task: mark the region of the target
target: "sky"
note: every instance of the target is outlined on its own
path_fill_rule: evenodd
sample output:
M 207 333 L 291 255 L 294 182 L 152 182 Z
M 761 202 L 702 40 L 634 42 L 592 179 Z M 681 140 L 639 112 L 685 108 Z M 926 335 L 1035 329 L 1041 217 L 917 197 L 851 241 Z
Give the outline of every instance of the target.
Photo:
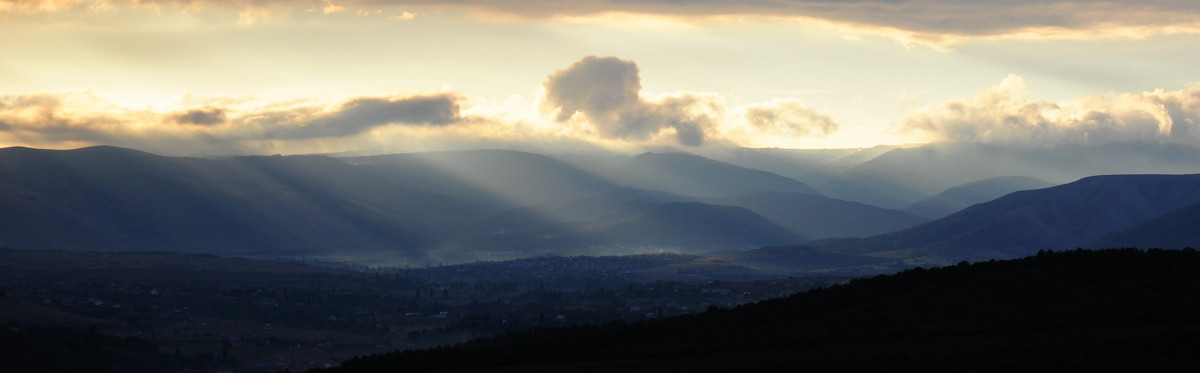
M 1188 0 L 1031 1 L 933 0 L 602 0 L 308 1 L 256 0 L 0 0 L 0 145 L 61 149 L 97 145 L 123 146 L 166 155 L 350 153 L 386 153 L 472 148 L 570 149 L 591 148 L 630 150 L 667 147 L 685 150 L 714 147 L 846 148 L 934 142 L 1006 143 L 1038 146 L 1132 140 L 1200 144 L 1200 3 Z

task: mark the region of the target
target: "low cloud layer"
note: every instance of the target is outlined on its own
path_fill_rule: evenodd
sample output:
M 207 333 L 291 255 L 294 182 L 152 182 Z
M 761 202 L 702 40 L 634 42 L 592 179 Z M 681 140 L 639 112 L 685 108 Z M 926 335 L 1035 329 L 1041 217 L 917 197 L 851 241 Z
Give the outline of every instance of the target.
M 719 120 L 715 116 L 720 109 L 717 105 L 704 97 L 694 94 L 684 94 L 653 100 L 642 97 L 639 71 L 635 63 L 613 57 L 588 56 L 562 70 L 552 73 L 543 84 L 545 91 L 544 109 L 551 112 L 557 122 L 567 122 L 573 119 L 585 120 L 600 136 L 611 139 L 646 140 L 654 137 L 665 131 L 673 131 L 678 143 L 689 146 L 698 146 L 703 144 Z
M 1007 35 L 1065 37 L 1087 37 L 1099 34 L 1106 35 L 1187 32 L 1200 32 L 1200 3 L 1190 0 L 1052 0 L 1048 1 L 918 0 L 655 0 L 639 1 L 583 0 L 566 2 L 553 0 L 465 0 L 450 2 L 435 0 L 359 0 L 327 1 L 243 0 L 143 0 L 113 1 L 91 0 L 0 0 L 0 12 L 54 12 L 76 9 L 94 11 L 127 5 L 158 8 L 172 6 L 183 9 L 220 8 L 243 12 L 269 9 L 320 10 L 328 14 L 336 14 L 345 9 L 387 9 L 389 14 L 415 7 L 435 9 L 452 8 L 473 10 L 479 13 L 532 18 L 550 18 L 568 16 L 584 16 L 616 12 L 684 18 L 736 16 L 756 16 L 816 20 L 854 27 L 899 31 L 915 38 L 930 41 L 949 38 Z
M 1117 141 L 1139 141 L 1200 143 L 1200 85 L 1174 91 L 1158 90 L 1144 93 L 1086 97 L 1074 101 L 1059 103 L 1027 99 L 1024 81 L 1018 76 L 1010 75 L 997 86 L 982 91 L 974 99 L 950 101 L 924 108 L 911 114 L 901 122 L 901 130 L 919 132 L 931 136 L 933 140 L 974 143 L 1020 144 L 1048 146 L 1087 143 L 1100 144 Z

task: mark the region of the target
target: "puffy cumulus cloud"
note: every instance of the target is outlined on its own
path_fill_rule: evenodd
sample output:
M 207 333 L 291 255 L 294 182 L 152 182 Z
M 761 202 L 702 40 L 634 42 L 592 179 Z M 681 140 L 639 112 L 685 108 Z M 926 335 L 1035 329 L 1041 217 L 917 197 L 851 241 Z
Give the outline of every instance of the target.
M 1164 141 L 1200 144 L 1200 85 L 1174 91 L 1159 90 L 1141 93 L 1085 97 L 1073 101 L 1059 103 L 1027 99 L 1024 81 L 1019 76 L 1009 75 L 997 86 L 986 89 L 970 100 L 957 100 L 934 105 L 913 112 L 900 123 L 900 130 L 926 133 L 934 140 L 974 143 L 1000 143 L 1051 146 L 1055 145 L 1125 141 Z
M 788 18 L 829 23 L 852 29 L 893 35 L 903 40 L 932 43 L 951 43 L 964 38 L 998 36 L 1091 38 L 1099 36 L 1142 36 L 1148 33 L 1200 32 L 1200 3 L 1192 0 L 1019 0 L 1001 1 L 967 0 L 651 0 L 638 1 L 594 0 L 561 1 L 555 0 L 459 0 L 450 2 L 441 0 L 346 0 L 335 3 L 317 0 L 0 0 L 0 11 L 51 12 L 74 9 L 102 9 L 124 5 L 160 8 L 170 6 L 186 9 L 210 7 L 234 10 L 243 16 L 266 9 L 287 10 L 318 9 L 325 13 L 337 13 L 352 8 L 400 10 L 415 7 L 437 10 L 449 8 L 466 9 L 477 13 L 542 19 L 624 13 L 680 18 L 733 17 L 759 17 Z
M 696 94 L 680 94 L 653 99 L 642 97 L 638 66 L 633 62 L 611 57 L 588 56 L 563 69 L 552 73 L 544 82 L 543 109 L 552 113 L 556 122 L 568 122 L 576 118 L 587 122 L 598 135 L 605 138 L 641 141 L 653 139 L 663 134 L 672 133 L 680 144 L 691 146 L 701 146 L 719 121 L 720 106 L 709 97 Z
M 832 118 L 805 106 L 796 99 L 777 99 L 767 104 L 750 105 L 742 109 L 742 117 L 749 126 L 759 132 L 775 135 L 789 137 L 812 135 L 827 135 L 837 131 L 840 127 Z

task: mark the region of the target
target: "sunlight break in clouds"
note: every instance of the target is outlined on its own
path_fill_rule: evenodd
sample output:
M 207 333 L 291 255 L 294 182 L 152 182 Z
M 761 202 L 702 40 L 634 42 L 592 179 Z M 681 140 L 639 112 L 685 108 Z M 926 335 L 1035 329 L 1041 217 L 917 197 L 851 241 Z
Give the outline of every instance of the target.
M 937 104 L 915 111 L 902 121 L 902 130 L 926 133 L 935 140 L 974 143 L 1021 144 L 1047 146 L 1088 143 L 1099 144 L 1116 141 L 1180 142 L 1195 145 L 1200 144 L 1200 86 L 1195 85 L 1176 91 L 1157 90 L 1144 93 L 1097 96 L 1091 96 L 1060 103 L 1027 99 L 1024 81 L 1020 76 L 1009 75 L 999 85 L 986 89 L 970 100 L 958 100 Z

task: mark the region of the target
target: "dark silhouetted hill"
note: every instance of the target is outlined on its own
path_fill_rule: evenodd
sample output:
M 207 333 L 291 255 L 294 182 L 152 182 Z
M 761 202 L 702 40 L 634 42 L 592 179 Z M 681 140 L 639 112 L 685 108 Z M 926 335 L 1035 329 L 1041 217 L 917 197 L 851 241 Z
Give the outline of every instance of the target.
M 1194 354 L 1200 340 L 1200 271 L 1200 253 L 1194 250 L 1174 251 L 1128 249 L 1045 253 L 1023 259 L 966 264 L 934 269 L 916 269 L 729 309 L 712 309 L 699 315 L 607 325 L 535 330 L 478 340 L 457 346 L 391 353 L 353 359 L 328 372 L 443 371 L 501 372 L 520 371 L 592 372 L 609 371 L 823 371 L 966 371 L 989 372 L 1034 371 L 1192 371 L 1200 369 L 1200 355 Z

